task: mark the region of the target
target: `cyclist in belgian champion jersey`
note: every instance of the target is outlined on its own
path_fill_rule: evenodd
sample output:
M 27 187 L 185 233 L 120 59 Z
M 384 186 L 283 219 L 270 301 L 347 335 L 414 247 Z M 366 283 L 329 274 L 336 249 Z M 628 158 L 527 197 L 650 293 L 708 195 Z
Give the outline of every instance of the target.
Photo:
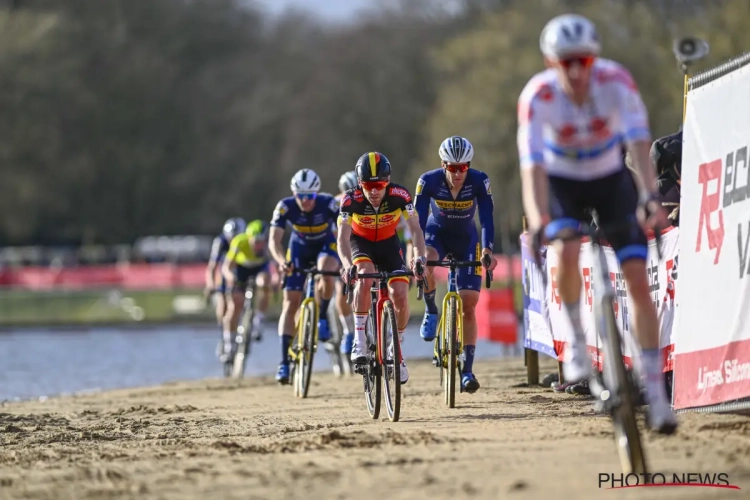
M 290 185 L 293 196 L 282 199 L 276 206 L 271 223 L 270 250 L 281 271 L 289 274 L 285 280 L 283 303 L 279 326 L 280 343 L 282 356 L 276 377 L 278 383 L 285 384 L 289 383 L 289 368 L 288 349 L 293 337 L 295 317 L 302 300 L 302 289 L 306 276 L 301 270 L 312 267 L 327 271 L 335 271 L 339 268 L 336 256 L 336 242 L 332 227 L 338 213 L 337 204 L 332 195 L 325 193 L 319 193 L 321 182 L 317 174 L 309 169 L 302 169 L 295 174 Z M 327 311 L 334 289 L 333 277 L 320 277 L 318 283 L 320 315 L 318 323 L 318 337 L 321 342 L 327 342 L 331 337 L 327 316 Z M 282 241 L 287 224 L 291 226 L 292 232 L 286 253 L 283 248 Z
M 462 137 L 455 136 L 445 139 L 439 148 L 441 168 L 427 172 L 420 177 L 417 184 L 415 206 L 419 216 L 420 227 L 424 230 L 428 260 L 442 260 L 449 252 L 457 260 L 480 260 L 482 255 L 492 255 L 494 235 L 493 210 L 494 206 L 489 179 L 486 174 L 470 167 L 474 152 L 471 142 Z M 464 344 L 465 359 L 461 381 L 464 390 L 472 394 L 481 386 L 472 372 L 477 336 L 477 326 L 475 311 L 481 286 L 481 269 L 473 268 L 458 269 L 457 283 L 463 306 Z M 420 334 L 425 341 L 434 341 L 438 317 L 438 310 L 435 302 L 436 286 L 434 275 L 429 275 L 424 296 L 426 308 Z M 482 231 L 479 239 L 474 219 L 478 208 Z M 496 259 L 492 257 L 490 269 L 496 267 Z
M 396 233 L 399 221 L 403 216 L 413 234 L 414 250 L 409 263 L 413 270 L 417 261 L 426 262 L 424 239 L 418 224 L 410 193 L 404 187 L 390 182 L 391 164 L 382 153 L 371 152 L 363 155 L 358 161 L 355 168 L 360 186 L 347 191 L 341 202 L 338 224 L 338 253 L 343 265 L 342 274 L 346 279 L 350 268 L 356 265 L 358 272 L 367 273 L 378 271 L 388 271 L 406 270 L 405 259 Z M 366 323 L 371 305 L 370 292 L 373 279 L 357 280 L 354 289 L 355 335 L 351 356 L 352 363 L 358 364 L 366 361 Z M 398 341 L 403 343 L 403 333 L 409 320 L 408 289 L 408 276 L 390 278 L 388 284 L 389 292 L 397 317 Z M 405 362 L 401 363 L 401 383 L 407 383 L 409 374 Z
M 629 71 L 618 63 L 599 57 L 601 46 L 595 25 L 583 16 L 569 14 L 553 18 L 545 27 L 540 38 L 540 46 L 548 69 L 533 76 L 520 95 L 518 109 L 518 146 L 521 165 L 523 199 L 534 250 L 537 255 L 543 242 L 558 237 L 575 236 L 585 208 L 592 208 L 596 211 L 600 228 L 616 253 L 632 300 L 635 333 L 642 349 L 642 360 L 649 411 L 648 424 L 661 433 L 671 434 L 678 426 L 665 392 L 662 358 L 659 347 L 659 326 L 646 272 L 647 239 L 638 223 L 658 230 L 667 226 L 666 215 L 658 201 L 655 173 L 649 156 L 650 138 L 648 115 L 637 87 Z M 580 238 L 565 241 L 555 240 L 554 245 L 559 257 L 557 276 L 559 293 L 570 320 L 574 335 L 564 363 L 564 378 L 572 382 L 588 379 L 593 369 L 580 316 L 581 274 L 579 268 Z M 636 174 L 635 183 L 622 158 L 621 145 L 624 140 Z

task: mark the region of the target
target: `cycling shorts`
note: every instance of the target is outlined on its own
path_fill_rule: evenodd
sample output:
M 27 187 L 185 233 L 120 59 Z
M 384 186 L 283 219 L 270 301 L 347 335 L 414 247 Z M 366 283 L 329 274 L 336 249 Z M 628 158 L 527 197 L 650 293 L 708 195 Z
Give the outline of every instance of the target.
M 327 256 L 337 258 L 336 238 L 331 231 L 327 236 L 319 241 L 305 241 L 292 235 L 289 241 L 289 245 L 287 251 L 287 261 L 292 263 L 295 269 L 301 270 L 317 266 L 318 259 Z M 284 289 L 292 291 L 301 291 L 304 285 L 306 275 L 296 271 L 285 277 L 284 282 Z
M 598 179 L 583 181 L 549 176 L 550 212 L 552 221 L 545 230 L 545 237 L 550 238 L 563 228 L 577 228 L 579 222 L 591 223 L 591 217 L 587 215 L 587 210 L 595 209 L 597 216 L 597 224 L 601 229 L 605 238 L 615 251 L 620 263 L 632 259 L 647 259 L 647 239 L 636 218 L 636 212 L 638 204 L 638 195 L 630 169 L 624 168 L 620 171 Z
M 354 234 L 351 234 L 351 242 L 352 260 L 355 265 L 364 262 L 371 261 L 379 272 L 390 272 L 402 270 L 407 270 L 399 238 L 395 236 L 376 242 Z M 389 279 L 389 283 L 393 281 L 402 281 L 409 282 L 409 276 L 394 277 Z
M 235 284 L 232 291 L 237 291 L 244 292 L 247 288 L 249 279 L 257 277 L 260 273 L 269 271 L 269 262 L 267 261 L 259 265 L 255 265 L 251 267 L 247 267 L 238 265 L 234 267 Z
M 425 238 L 426 246 L 434 248 L 438 254 L 438 260 L 442 260 L 450 252 L 456 260 L 481 260 L 481 250 L 476 229 L 473 225 L 469 232 L 457 232 L 446 229 L 436 224 L 430 220 L 425 227 Z M 459 290 L 470 290 L 479 291 L 481 287 L 482 273 L 482 266 L 478 267 L 463 267 L 457 269 L 457 285 Z

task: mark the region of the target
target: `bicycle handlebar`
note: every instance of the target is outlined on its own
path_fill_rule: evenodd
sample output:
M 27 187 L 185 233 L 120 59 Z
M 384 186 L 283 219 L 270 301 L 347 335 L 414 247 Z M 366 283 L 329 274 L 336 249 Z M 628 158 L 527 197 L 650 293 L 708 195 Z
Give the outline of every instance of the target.
M 452 268 L 469 267 L 475 267 L 484 266 L 487 268 L 485 272 L 485 287 L 489 289 L 494 274 L 488 268 L 491 263 L 491 255 L 485 254 L 480 261 L 473 260 L 469 261 L 461 261 L 451 258 L 447 260 L 439 261 L 427 261 L 427 266 L 438 267 Z
M 356 265 L 351 267 L 344 283 L 344 293 L 347 297 L 347 303 L 351 304 L 353 297 L 353 286 L 350 285 L 356 280 L 372 278 L 381 281 L 396 277 L 401 277 L 414 276 L 418 278 L 417 284 L 418 290 L 417 299 L 422 300 L 424 292 L 425 280 L 423 276 L 423 267 L 421 262 L 417 262 L 415 266 L 416 268 L 415 272 L 409 271 L 394 271 L 388 272 L 384 271 L 372 273 L 358 273 Z

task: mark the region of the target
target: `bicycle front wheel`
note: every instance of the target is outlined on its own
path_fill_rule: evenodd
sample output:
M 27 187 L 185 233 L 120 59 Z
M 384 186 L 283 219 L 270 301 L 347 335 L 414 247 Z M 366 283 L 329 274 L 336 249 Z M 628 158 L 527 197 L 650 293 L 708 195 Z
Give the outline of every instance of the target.
M 458 343 L 457 334 L 457 326 L 458 322 L 457 311 L 457 300 L 455 296 L 448 299 L 448 307 L 446 313 L 446 323 L 445 334 L 447 338 L 444 340 L 447 347 L 447 366 L 444 366 L 446 383 L 445 386 L 445 404 L 450 408 L 455 408 L 456 380 Z
M 298 336 L 298 355 L 295 370 L 295 394 L 301 398 L 306 398 L 308 394 L 310 383 L 316 342 L 317 330 L 317 307 L 314 301 L 310 300 L 303 304 L 299 319 L 300 323 L 300 330 Z
M 614 427 L 614 434 L 622 469 L 624 474 L 647 474 L 647 466 L 645 454 L 635 413 L 636 405 L 634 386 L 624 364 L 620 335 L 615 320 L 614 311 L 611 304 L 607 304 L 602 307 L 602 312 L 604 316 L 604 326 L 607 330 L 608 334 L 605 341 L 605 357 L 604 362 L 609 365 L 605 384 L 616 396 L 616 401 L 612 411 L 612 416 Z
M 234 358 L 232 377 L 239 379 L 244 378 L 246 364 L 250 351 L 250 344 L 252 340 L 252 329 L 254 314 L 253 294 L 249 294 L 246 298 L 243 312 L 241 320 L 241 328 L 238 329 L 236 354 Z
M 385 302 L 381 317 L 381 326 L 380 345 L 383 361 L 382 371 L 385 388 L 385 399 L 387 412 L 390 421 L 394 422 L 398 421 L 400 414 L 401 392 L 401 378 L 400 373 L 401 353 L 395 313 L 391 300 Z
M 368 321 L 366 325 L 366 334 L 368 350 L 367 359 L 367 363 L 363 368 L 363 380 L 365 397 L 369 415 L 375 420 L 379 417 L 381 402 L 381 366 L 377 363 L 376 354 L 376 343 L 377 333 L 375 329 L 375 324 L 372 312 L 368 317 Z

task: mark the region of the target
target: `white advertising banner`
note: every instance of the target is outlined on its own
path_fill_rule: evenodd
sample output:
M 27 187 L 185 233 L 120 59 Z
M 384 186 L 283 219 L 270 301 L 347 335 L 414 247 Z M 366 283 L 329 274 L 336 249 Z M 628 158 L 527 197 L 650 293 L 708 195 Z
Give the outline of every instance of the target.
M 750 169 L 748 163 L 750 138 L 750 66 L 745 66 L 689 92 L 683 136 L 681 212 L 680 219 L 684 246 L 680 258 L 680 291 L 678 297 L 679 311 L 676 320 L 680 338 L 675 350 L 675 374 L 674 400 L 676 409 L 717 404 L 750 396 L 750 251 Z
M 542 276 L 531 255 L 528 245 L 528 234 L 521 235 L 523 271 L 524 299 L 524 346 L 563 360 L 565 349 L 572 337 L 569 320 L 560 300 L 557 281 L 557 257 L 553 251 L 546 252 L 544 267 L 548 280 L 548 290 L 543 290 Z M 663 233 L 661 238 L 662 260 L 660 266 L 654 238 L 649 241 L 648 275 L 654 302 L 660 312 L 661 330 L 660 346 L 666 361 L 665 371 L 672 369 L 672 355 L 674 344 L 672 334 L 676 283 L 672 281 L 672 271 L 678 252 L 680 234 L 678 229 L 674 228 Z M 602 365 L 601 343 L 595 330 L 594 303 L 596 295 L 593 285 L 595 272 L 600 272 L 594 268 L 595 257 L 592 252 L 590 243 L 584 242 L 579 262 L 583 280 L 581 295 L 581 318 L 593 364 L 600 370 Z M 608 266 L 610 279 L 617 295 L 614 306 L 617 322 L 625 341 L 624 357 L 626 364 L 631 365 L 631 358 L 638 350 L 632 334 L 631 315 L 632 308 L 627 287 L 622 276 L 614 250 L 605 246 L 604 250 Z

